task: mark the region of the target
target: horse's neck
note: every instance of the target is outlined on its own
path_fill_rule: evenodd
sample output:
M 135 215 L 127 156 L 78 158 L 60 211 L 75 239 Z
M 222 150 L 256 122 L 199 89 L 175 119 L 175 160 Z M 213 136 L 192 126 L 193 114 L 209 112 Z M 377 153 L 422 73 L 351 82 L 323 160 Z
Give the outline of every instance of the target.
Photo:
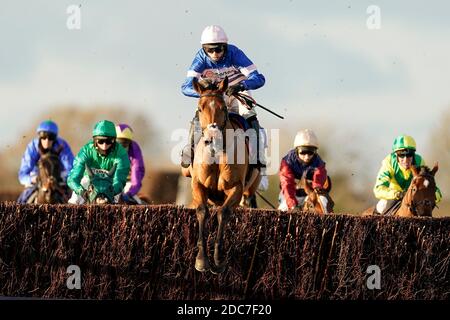
M 399 208 L 395 214 L 398 216 L 404 216 L 402 217 L 409 216 L 414 216 L 414 214 L 411 209 L 412 200 L 412 195 L 410 191 L 410 187 L 409 187 L 402 200 L 401 204 Z

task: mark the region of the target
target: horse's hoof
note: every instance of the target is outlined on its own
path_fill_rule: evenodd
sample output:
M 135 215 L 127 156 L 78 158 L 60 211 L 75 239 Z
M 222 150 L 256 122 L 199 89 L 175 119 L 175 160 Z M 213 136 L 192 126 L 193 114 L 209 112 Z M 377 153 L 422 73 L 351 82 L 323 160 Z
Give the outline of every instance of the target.
M 207 260 L 203 259 L 198 259 L 197 257 L 195 264 L 195 269 L 200 272 L 205 272 L 209 270 L 210 268 L 210 266 Z
M 210 271 L 214 274 L 220 274 L 224 272 L 227 266 L 227 264 L 224 260 L 224 262 L 217 264 L 212 267 L 211 267 Z

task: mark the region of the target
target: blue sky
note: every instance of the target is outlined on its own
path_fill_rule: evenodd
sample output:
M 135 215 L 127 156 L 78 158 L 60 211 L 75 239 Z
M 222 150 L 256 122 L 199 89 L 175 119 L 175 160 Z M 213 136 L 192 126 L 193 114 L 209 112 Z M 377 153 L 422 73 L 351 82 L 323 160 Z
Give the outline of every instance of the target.
M 31 126 L 36 126 L 35 118 L 43 112 L 60 105 L 75 104 L 85 109 L 94 105 L 123 104 L 134 110 L 144 111 L 150 118 L 155 118 L 168 147 L 177 143 L 170 141 L 171 132 L 179 128 L 187 128 L 197 101 L 181 95 L 180 86 L 199 45 L 200 32 L 208 24 L 220 24 L 226 31 L 231 43 L 241 47 L 267 79 L 266 85 L 253 93 L 257 101 L 284 115 L 287 119 L 282 121 L 259 110 L 260 122 L 267 128 L 289 128 L 293 131 L 307 126 L 318 131 L 319 138 L 335 148 L 336 160 L 345 163 L 353 152 L 360 152 L 364 167 L 374 172 L 397 134 L 406 133 L 415 136 L 420 150 L 429 140 L 429 132 L 438 122 L 442 112 L 450 107 L 450 44 L 447 40 L 450 33 L 450 3 L 442 1 L 227 1 L 25 1 L 3 1 L 0 16 L 0 78 L 1 120 L 0 150 L 13 142 Z M 81 4 L 81 30 L 68 30 L 66 8 L 72 4 Z M 369 30 L 366 24 L 369 14 L 365 11 L 369 5 L 377 5 L 381 11 L 381 30 Z

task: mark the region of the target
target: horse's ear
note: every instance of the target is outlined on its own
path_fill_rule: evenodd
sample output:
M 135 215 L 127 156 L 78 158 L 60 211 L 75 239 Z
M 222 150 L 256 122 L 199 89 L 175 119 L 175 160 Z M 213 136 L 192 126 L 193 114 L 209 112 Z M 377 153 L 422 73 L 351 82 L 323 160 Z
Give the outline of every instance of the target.
M 438 170 L 438 162 L 436 162 L 432 170 L 431 169 L 431 173 L 434 177 L 435 175 L 435 174 Z
M 92 178 L 94 175 L 90 167 L 86 164 L 85 166 L 86 170 L 86 171 L 88 174 L 89 178 Z
M 41 157 L 45 154 L 45 151 L 44 151 L 40 141 L 38 143 L 38 152 Z
M 193 87 L 196 92 L 201 95 L 203 91 L 203 88 L 199 83 L 198 79 L 195 76 L 193 79 Z
M 304 189 L 305 191 L 308 195 L 314 192 L 313 188 L 312 187 L 312 183 L 309 182 L 306 178 L 307 177 L 302 177 L 303 180 L 304 178 Z
M 114 163 L 113 167 L 111 169 L 108 173 L 108 176 L 111 177 L 114 175 L 116 168 L 116 163 Z
M 414 164 L 413 166 L 412 164 L 411 169 L 414 177 L 418 175 L 419 173 L 417 168 Z
M 228 87 L 228 78 L 227 76 L 219 83 L 218 88 L 218 90 L 222 92 L 222 93 L 225 92 Z

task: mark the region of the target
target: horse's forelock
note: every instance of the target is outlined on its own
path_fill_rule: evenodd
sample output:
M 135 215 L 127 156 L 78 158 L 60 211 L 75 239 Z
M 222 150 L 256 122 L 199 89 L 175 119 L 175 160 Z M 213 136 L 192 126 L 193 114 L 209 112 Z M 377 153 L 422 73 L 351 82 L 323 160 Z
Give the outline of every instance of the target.
M 203 90 L 208 91 L 206 90 L 214 91 L 219 89 L 218 87 L 218 83 L 211 79 L 207 79 L 209 78 L 205 79 L 200 79 L 198 82 L 198 83 L 202 88 Z
M 420 169 L 419 174 L 422 175 L 430 175 L 431 173 L 431 169 L 427 166 L 421 166 Z

